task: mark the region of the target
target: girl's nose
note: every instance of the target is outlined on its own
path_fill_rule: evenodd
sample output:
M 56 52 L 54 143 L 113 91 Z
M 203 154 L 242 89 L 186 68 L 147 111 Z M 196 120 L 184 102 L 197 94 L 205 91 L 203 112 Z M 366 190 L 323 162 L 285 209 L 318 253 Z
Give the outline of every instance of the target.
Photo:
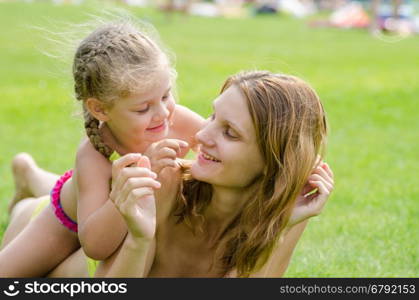
M 168 118 L 168 117 L 170 113 L 165 103 L 161 102 L 159 105 L 155 114 L 153 117 L 154 121 L 160 121 L 165 119 Z

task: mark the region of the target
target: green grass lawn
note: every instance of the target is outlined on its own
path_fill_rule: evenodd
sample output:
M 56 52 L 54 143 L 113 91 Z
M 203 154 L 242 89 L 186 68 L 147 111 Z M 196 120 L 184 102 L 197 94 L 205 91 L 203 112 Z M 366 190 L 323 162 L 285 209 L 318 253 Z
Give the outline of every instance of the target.
M 419 37 L 411 37 L 395 43 L 389 43 L 373 38 L 366 31 L 310 28 L 302 21 L 279 16 L 242 19 L 212 19 L 176 16 L 171 20 L 152 10 L 132 9 L 133 13 L 152 22 L 159 31 L 163 40 L 177 55 L 179 102 L 205 116 L 210 113 L 211 102 L 216 96 L 223 82 L 228 75 L 244 69 L 263 69 L 294 74 L 308 80 L 319 93 L 325 106 L 331 128 L 327 158 L 335 173 L 336 185 L 334 193 L 321 216 L 312 219 L 297 248 L 287 272 L 286 277 L 419 277 L 419 122 L 417 103 L 419 92 Z M 95 4 L 84 6 L 56 6 L 44 3 L 0 3 L 0 134 L 1 140 L 0 163 L 0 238 L 8 222 L 7 203 L 13 194 L 13 184 L 9 163 L 15 153 L 22 151 L 30 152 L 41 166 L 58 174 L 72 167 L 76 147 L 83 134 L 81 119 L 75 115 L 79 104 L 72 97 L 72 86 L 69 67 L 56 59 L 44 55 L 41 51 L 50 50 L 51 45 L 34 26 L 40 26 L 56 32 L 62 28 L 52 25 L 62 22 L 78 23 L 88 20 L 86 12 L 97 12 Z

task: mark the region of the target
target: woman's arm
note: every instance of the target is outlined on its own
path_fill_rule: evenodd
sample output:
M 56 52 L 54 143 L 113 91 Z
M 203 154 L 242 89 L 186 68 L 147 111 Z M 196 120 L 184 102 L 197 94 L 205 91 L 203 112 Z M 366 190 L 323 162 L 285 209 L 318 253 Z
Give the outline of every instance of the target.
M 282 277 L 287 269 L 291 258 L 297 243 L 305 229 L 308 222 L 308 219 L 292 227 L 277 243 L 271 255 L 265 265 L 258 272 L 251 274 L 250 278 L 251 277 Z
M 309 177 L 306 185 L 302 190 L 298 197 L 290 219 L 288 227 L 283 238 L 281 237 L 267 262 L 260 271 L 255 273 L 250 277 L 281 277 L 285 272 L 287 268 L 293 252 L 297 243 L 301 236 L 307 224 L 309 218 L 320 214 L 332 191 L 334 186 L 333 173 L 326 163 L 320 163 L 317 167 L 313 169 L 312 173 Z
M 282 277 L 288 267 L 291 258 L 297 243 L 299 240 L 309 220 L 303 222 L 292 227 L 283 237 L 279 239 L 271 255 L 268 260 L 262 268 L 256 272 L 254 272 L 248 277 L 255 278 L 278 277 Z M 226 277 L 237 277 L 237 273 L 235 269 L 227 273 Z
M 97 277 L 130 277 L 141 278 L 146 277 L 153 262 L 155 250 L 155 239 L 151 240 L 146 238 L 134 238 L 129 232 L 122 245 L 109 260 L 104 262 L 102 266 L 99 267 L 95 275 Z
M 282 277 L 288 266 L 294 250 L 308 222 L 309 218 L 320 214 L 333 189 L 334 184 L 333 177 L 333 173 L 327 164 L 321 163 L 319 167 L 315 168 L 309 177 L 306 185 L 297 198 L 296 204 L 292 212 L 288 225 L 283 234 L 279 238 L 270 256 L 267 261 L 261 269 L 251 274 L 250 277 Z M 228 274 L 228 277 L 236 277 L 237 273 L 234 270 Z M 307 194 L 307 193 L 315 188 L 315 192 Z

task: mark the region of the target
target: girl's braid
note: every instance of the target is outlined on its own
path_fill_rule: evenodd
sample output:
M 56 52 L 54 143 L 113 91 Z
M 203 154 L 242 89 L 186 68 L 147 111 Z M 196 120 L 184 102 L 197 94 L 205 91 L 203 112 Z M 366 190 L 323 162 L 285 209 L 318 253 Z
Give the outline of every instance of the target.
M 100 43 L 91 43 L 93 47 L 89 47 L 90 51 L 81 51 L 76 54 L 74 67 L 75 87 L 75 92 L 77 100 L 83 101 L 85 98 L 93 96 L 90 92 L 92 90 L 93 78 L 87 68 L 90 63 L 94 63 L 95 58 L 101 54 L 99 50 Z M 113 152 L 113 149 L 106 145 L 100 134 L 99 128 L 100 122 L 90 114 L 83 103 L 84 126 L 88 137 L 94 148 L 108 159 Z
M 109 159 L 109 158 L 113 152 L 112 148 L 111 148 L 107 145 L 105 143 L 102 139 L 99 129 L 99 120 L 98 120 L 91 115 L 86 109 L 84 109 L 85 111 L 84 115 L 85 121 L 84 125 L 85 127 L 86 133 L 89 138 L 90 141 L 98 152 L 99 152 L 106 157 L 105 158 Z

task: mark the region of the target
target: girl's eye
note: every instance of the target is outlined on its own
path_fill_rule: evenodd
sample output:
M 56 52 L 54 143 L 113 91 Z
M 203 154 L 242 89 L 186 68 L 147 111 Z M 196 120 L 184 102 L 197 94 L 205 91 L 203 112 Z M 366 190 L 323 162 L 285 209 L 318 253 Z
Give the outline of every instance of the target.
M 229 127 L 225 127 L 227 128 L 224 131 L 224 133 L 228 138 L 233 139 L 238 139 L 238 138 L 237 134 Z
M 148 106 L 144 109 L 136 111 L 141 114 L 144 113 L 145 113 L 149 110 L 149 106 Z
M 166 95 L 162 97 L 162 101 L 167 101 L 167 100 L 169 97 L 169 95 Z
M 215 113 L 212 114 L 207 118 L 212 121 L 215 119 Z

